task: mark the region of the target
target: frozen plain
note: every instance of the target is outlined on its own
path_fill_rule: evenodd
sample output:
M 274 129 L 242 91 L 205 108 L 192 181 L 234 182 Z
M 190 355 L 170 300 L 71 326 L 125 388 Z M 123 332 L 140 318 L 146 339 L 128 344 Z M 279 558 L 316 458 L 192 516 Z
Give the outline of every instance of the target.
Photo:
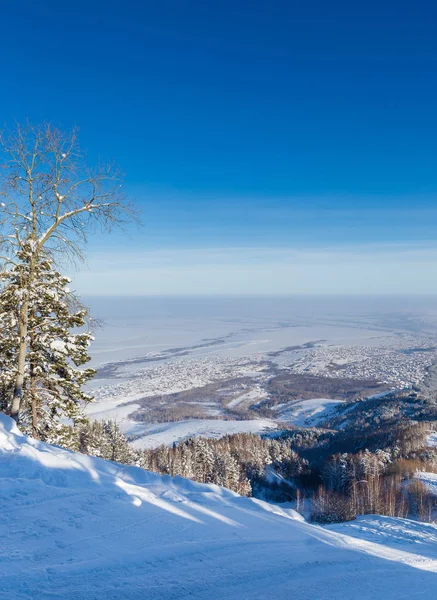
M 392 361 L 391 344 L 408 335 L 412 345 L 421 344 L 421 335 L 431 346 L 437 338 L 437 318 L 435 298 L 318 297 L 270 298 L 124 298 L 89 298 L 93 313 L 105 321 L 105 328 L 96 331 L 96 340 L 92 347 L 93 365 L 103 369 L 103 374 L 92 384 L 98 401 L 88 407 L 89 416 L 98 419 L 116 419 L 127 434 L 138 438 L 143 433 L 144 437 L 136 442 L 137 446 L 150 447 L 191 435 L 214 435 L 219 431 L 259 431 L 264 427 L 254 419 L 242 426 L 241 421 L 229 420 L 214 424 L 207 417 L 179 423 L 155 424 L 135 421 L 129 417 L 139 406 L 135 404 L 123 405 L 141 398 L 191 389 L 216 381 L 261 371 L 266 360 L 276 363 L 279 368 L 289 368 L 292 363 L 313 369 L 320 361 L 313 361 L 311 352 L 301 351 L 283 352 L 284 348 L 320 341 L 320 350 L 328 366 L 332 352 L 349 353 L 354 365 L 361 365 L 361 348 L 375 347 L 375 363 L 385 368 L 384 360 Z M 282 413 L 284 420 L 301 426 L 308 415 L 312 424 L 317 424 L 312 415 L 324 416 L 319 398 L 313 405 L 306 402 Z M 398 354 L 392 355 L 413 364 L 412 371 L 419 355 Z M 432 360 L 431 353 L 425 353 L 420 360 Z M 229 407 L 237 406 L 238 400 L 228 403 Z M 333 405 L 330 400 L 325 403 L 327 410 Z M 266 396 L 261 388 L 259 401 Z M 344 366 L 346 359 L 335 359 Z M 273 418 L 282 417 L 279 411 Z M 247 395 L 256 393 L 254 389 Z

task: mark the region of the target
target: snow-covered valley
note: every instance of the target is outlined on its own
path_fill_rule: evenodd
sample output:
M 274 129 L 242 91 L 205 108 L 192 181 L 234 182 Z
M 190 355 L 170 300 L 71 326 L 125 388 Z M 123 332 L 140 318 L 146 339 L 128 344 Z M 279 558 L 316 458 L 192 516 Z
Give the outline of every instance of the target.
M 96 299 L 90 303 L 97 316 L 105 321 L 105 327 L 96 333 L 92 363 L 98 370 L 98 378 L 89 386 L 97 401 L 87 407 L 87 414 L 95 420 L 115 419 L 136 447 L 150 448 L 195 435 L 211 437 L 239 431 L 263 431 L 267 420 L 272 428 L 293 425 L 301 427 L 322 425 L 340 403 L 410 387 L 426 380 L 428 370 L 437 360 L 437 326 L 434 313 L 418 306 L 405 304 L 369 305 L 369 299 L 355 299 L 353 307 L 347 302 L 347 313 L 341 300 L 313 299 L 306 302 L 290 298 L 248 299 L 133 299 Z
M 96 600 L 101 598 L 131 600 L 209 599 L 213 597 L 230 600 L 302 597 L 314 600 L 327 599 L 388 600 L 415 597 L 433 598 L 437 592 L 437 526 L 405 520 L 372 516 L 328 528 L 308 524 L 293 510 L 240 496 L 217 486 L 199 484 L 178 477 L 174 479 L 52 447 L 22 436 L 8 416 L 0 415 L 0 534 L 2 541 L 0 552 L 0 597 L 6 600 Z
M 162 423 L 143 425 L 139 426 L 140 432 L 140 436 L 132 441 L 132 446 L 137 449 L 155 448 L 163 444 L 170 446 L 174 443 L 188 438 L 193 436 L 211 438 L 218 438 L 237 433 L 264 433 L 277 428 L 277 423 L 272 420 L 262 418 L 250 420 L 219 420 L 197 419 L 168 423 Z

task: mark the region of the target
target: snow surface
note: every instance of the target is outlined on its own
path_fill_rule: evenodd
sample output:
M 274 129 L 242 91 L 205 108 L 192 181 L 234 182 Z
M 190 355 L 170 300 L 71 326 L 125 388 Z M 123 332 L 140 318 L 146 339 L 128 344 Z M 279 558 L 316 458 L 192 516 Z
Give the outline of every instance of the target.
M 268 397 L 267 392 L 260 387 L 262 386 L 256 385 L 254 389 L 252 389 L 248 392 L 244 393 L 227 403 L 227 408 L 234 408 L 238 406 L 242 403 L 254 403 L 259 402 L 263 400 Z
M 155 448 L 161 445 L 171 445 L 175 442 L 195 436 L 197 437 L 220 438 L 228 434 L 243 433 L 261 433 L 278 427 L 277 422 L 267 419 L 239 420 L 190 419 L 185 421 L 147 424 L 137 423 L 137 429 L 131 428 L 131 433 L 136 434 L 140 433 L 141 437 L 130 443 L 133 447 L 139 449 L 146 449 Z
M 252 377 L 263 371 L 264 367 L 248 358 L 241 362 L 229 359 L 218 359 L 214 361 L 208 359 L 196 360 L 178 360 L 168 361 L 155 366 L 142 369 L 133 373 L 130 377 L 115 385 L 106 385 L 94 390 L 95 402 L 90 403 L 86 408 L 86 413 L 92 419 L 101 420 L 116 419 L 123 432 L 129 436 L 138 433 L 139 429 L 138 422 L 129 417 L 140 406 L 134 401 L 143 400 L 149 396 L 166 395 L 202 387 L 206 384 L 241 376 Z M 192 434 L 196 434 L 196 426 Z M 202 406 L 207 407 L 205 401 Z
M 437 474 L 429 472 L 422 472 L 418 471 L 415 475 L 415 479 L 417 479 L 421 481 L 432 495 L 437 496 Z
M 276 406 L 275 409 L 279 418 L 300 427 L 317 426 L 323 423 L 330 415 L 334 407 L 344 402 L 340 400 L 326 399 L 317 398 L 319 399 L 313 399 L 294 401 Z
M 294 511 L 237 495 L 218 486 L 197 484 L 179 477 L 173 479 L 70 452 L 22 436 L 8 417 L 0 416 L 0 598 L 7 600 L 179 600 L 190 599 L 251 600 L 303 598 L 307 600 L 357 600 L 435 598 L 437 591 L 437 526 L 400 519 L 369 517 L 327 529 L 305 523 Z

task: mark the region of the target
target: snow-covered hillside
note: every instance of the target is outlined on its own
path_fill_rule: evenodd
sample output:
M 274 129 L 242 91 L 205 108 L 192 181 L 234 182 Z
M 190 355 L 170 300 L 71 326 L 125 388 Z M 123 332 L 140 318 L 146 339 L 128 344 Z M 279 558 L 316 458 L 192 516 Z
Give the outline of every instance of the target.
M 305 523 L 295 512 L 239 496 L 222 488 L 198 484 L 179 478 L 162 477 L 136 468 L 122 466 L 48 446 L 22 436 L 7 417 L 0 415 L 0 595 L 4 600 L 91 600 L 104 598 L 108 600 L 233 599 L 287 599 L 296 597 L 308 600 L 349 599 L 398 599 L 415 597 L 432 598 L 437 594 L 437 527 L 404 520 L 372 517 L 327 529 Z
M 301 427 L 315 426 L 316 427 L 322 424 L 330 415 L 335 407 L 345 401 L 338 400 L 317 398 L 315 399 L 308 399 L 297 401 L 292 401 L 272 407 L 279 418 L 285 421 Z
M 217 439 L 226 435 L 230 435 L 238 433 L 260 433 L 275 429 L 278 424 L 269 419 L 235 420 L 222 420 L 192 419 L 192 420 L 164 423 L 138 424 L 138 429 L 132 428 L 130 433 L 135 435 L 139 430 L 141 434 L 137 439 L 132 442 L 132 446 L 137 449 L 145 449 L 156 448 L 163 444 L 170 446 L 174 443 L 194 436 L 199 437 L 213 438 Z

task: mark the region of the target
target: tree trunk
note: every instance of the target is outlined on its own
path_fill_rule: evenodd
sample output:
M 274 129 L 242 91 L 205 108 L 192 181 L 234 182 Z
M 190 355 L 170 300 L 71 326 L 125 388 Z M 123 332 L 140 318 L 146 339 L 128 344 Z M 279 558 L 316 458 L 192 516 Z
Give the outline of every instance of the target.
M 38 424 L 37 407 L 36 398 L 34 394 L 32 394 L 32 437 L 36 439 L 38 439 Z
M 35 362 L 33 353 L 35 350 L 35 335 L 34 326 L 35 324 L 34 313 L 33 310 L 29 318 L 29 326 L 30 330 L 29 341 L 29 350 L 31 354 L 31 358 L 29 366 L 29 387 L 31 403 L 32 423 L 32 435 L 35 439 L 39 439 L 38 432 L 38 399 L 36 391 L 35 370 Z
M 18 423 L 23 393 L 25 365 L 27 350 L 28 317 L 28 309 L 29 305 L 28 300 L 25 300 L 22 305 L 20 311 L 19 334 L 20 342 L 17 363 L 17 372 L 15 380 L 14 391 L 11 409 L 11 417 Z

